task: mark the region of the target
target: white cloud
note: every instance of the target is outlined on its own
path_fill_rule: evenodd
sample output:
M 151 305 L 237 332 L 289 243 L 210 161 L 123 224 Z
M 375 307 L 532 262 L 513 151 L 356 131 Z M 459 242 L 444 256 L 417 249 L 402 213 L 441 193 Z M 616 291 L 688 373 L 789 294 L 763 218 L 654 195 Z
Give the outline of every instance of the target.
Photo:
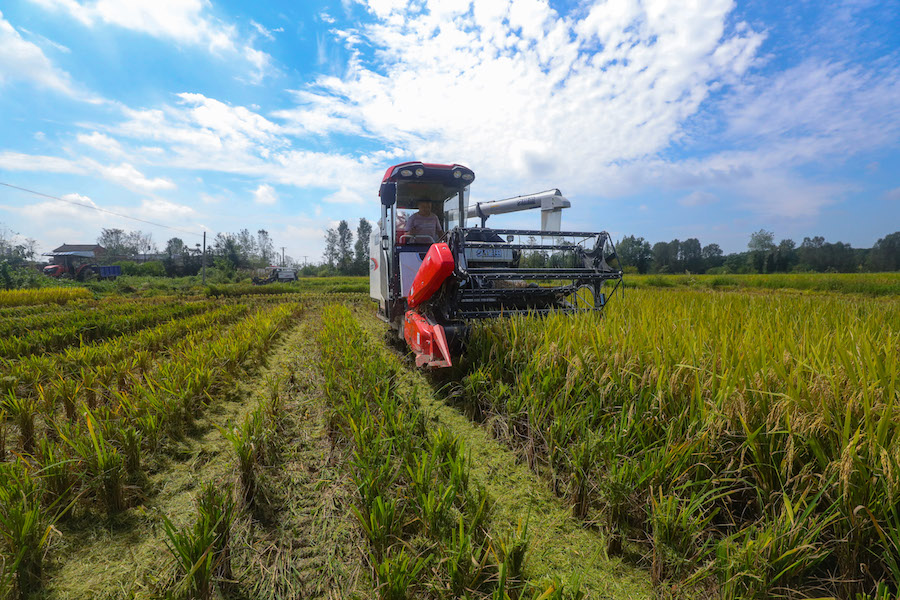
M 164 178 L 156 178 L 150 179 L 145 176 L 137 169 L 129 163 L 122 163 L 118 165 L 102 165 L 98 163 L 93 163 L 98 173 L 108 180 L 135 191 L 149 191 L 174 189 L 176 186 L 172 181 Z
M 900 186 L 887 191 L 882 194 L 882 199 L 891 202 L 896 202 L 900 203 Z
M 682 206 L 693 207 L 711 204 L 718 201 L 718 197 L 711 193 L 697 190 L 679 200 L 679 202 Z
M 41 87 L 51 89 L 69 96 L 76 97 L 80 95 L 73 87 L 69 74 L 55 67 L 39 47 L 34 43 L 24 40 L 11 24 L 3 18 L 2 12 L 0 12 L 0 86 L 9 81 L 22 80 L 27 81 Z
M 363 204 L 366 202 L 366 198 L 358 191 L 349 189 L 345 187 L 341 187 L 339 190 L 325 197 L 323 201 L 327 203 L 342 204 Z
M 897 140 L 900 135 L 900 105 L 896 100 L 900 95 L 900 68 L 874 69 L 866 71 L 859 67 L 809 60 L 774 76 L 763 79 L 757 77 L 739 88 L 726 106 L 729 119 L 728 134 L 751 143 L 767 142 L 793 146 L 790 158 L 804 160 L 819 158 L 824 151 L 831 154 L 879 147 Z
M 185 219 L 196 217 L 197 213 L 192 207 L 162 199 L 143 199 L 137 211 L 142 218 L 167 223 L 180 224 Z
M 83 164 L 60 157 L 37 155 L 33 155 L 11 152 L 0 152 L 0 169 L 15 171 L 35 171 L 57 173 L 84 174 L 89 171 Z
M 276 204 L 278 200 L 277 194 L 272 186 L 267 184 L 261 184 L 253 193 L 254 200 L 257 204 L 270 205 Z
M 276 30 L 270 30 L 253 20 L 251 20 L 250 23 L 253 28 L 261 35 L 270 41 L 275 39 L 274 35 L 271 33 Z
M 223 198 L 220 196 L 212 195 L 207 193 L 203 193 L 200 195 L 201 201 L 205 204 L 218 204 L 222 202 Z
M 266 74 L 263 70 L 270 65 L 268 55 L 253 48 L 251 44 L 239 40 L 235 27 L 222 22 L 210 14 L 210 2 L 202 0 L 31 0 L 47 9 L 65 11 L 85 26 L 93 27 L 99 24 L 111 25 L 184 44 L 203 46 L 213 53 L 243 56 L 255 68 L 251 78 L 260 79 Z
M 66 46 L 52 40 L 41 35 L 28 30 L 23 27 L 19 27 L 19 31 L 24 33 L 29 37 L 35 39 L 40 45 L 49 46 L 60 52 L 67 54 L 71 54 L 71 49 Z
M 130 163 L 123 163 L 116 165 L 106 165 L 91 159 L 70 160 L 65 158 L 7 152 L 0 152 L 0 169 L 15 171 L 50 172 L 83 175 L 96 174 L 112 182 L 123 186 L 134 191 L 144 192 L 175 189 L 176 185 L 171 180 L 159 177 L 155 178 L 148 178 Z
M 97 218 L 104 219 L 106 215 L 98 217 L 101 213 L 95 210 L 98 206 L 90 197 L 76 193 L 68 193 L 61 196 L 62 200 L 69 201 L 53 200 L 27 204 L 18 209 L 23 216 L 36 222 L 46 222 L 48 215 L 53 215 L 53 221 L 57 223 L 61 220 L 72 221 L 86 224 Z
M 124 152 L 120 143 L 107 135 L 95 131 L 90 134 L 77 134 L 77 141 L 88 146 L 110 155 L 117 156 L 122 155 Z
M 279 126 L 245 107 L 235 107 L 199 94 L 183 93 L 178 95 L 181 106 L 147 110 L 125 109 L 126 121 L 109 128 L 112 133 L 141 140 L 147 140 L 167 143 L 179 155 L 199 155 L 203 164 L 214 164 L 222 160 L 227 164 L 235 161 L 248 152 L 256 152 L 263 156 L 289 144 L 281 135 L 282 131 Z
M 680 135 L 682 122 L 697 111 L 716 81 L 742 75 L 763 36 L 745 27 L 726 33 L 725 22 L 733 6 L 731 0 L 717 0 L 693 6 L 626 0 L 595 5 L 580 19 L 559 16 L 545 1 L 529 0 L 490 3 L 428 2 L 426 11 L 411 10 L 404 1 L 370 0 L 367 7 L 383 21 L 356 31 L 344 31 L 344 39 L 352 48 L 365 44 L 375 46 L 375 61 L 355 56 L 342 78 L 322 76 L 311 87 L 297 92 L 298 107 L 276 113 L 300 134 L 355 133 L 401 146 L 410 155 L 433 161 L 470 163 L 488 186 L 515 179 L 527 188 L 564 181 L 576 191 L 589 192 L 597 188 L 598 166 L 643 159 L 661 151 Z

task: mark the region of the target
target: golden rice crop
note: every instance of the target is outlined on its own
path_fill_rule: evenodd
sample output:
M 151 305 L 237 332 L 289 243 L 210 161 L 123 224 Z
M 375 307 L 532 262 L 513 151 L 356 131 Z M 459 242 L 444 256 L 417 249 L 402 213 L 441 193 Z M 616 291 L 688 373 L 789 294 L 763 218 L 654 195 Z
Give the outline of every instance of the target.
M 75 300 L 93 298 L 91 292 L 85 288 L 63 287 L 49 288 L 13 290 L 0 291 L 0 307 L 6 307 L 45 304 L 63 304 Z
M 896 593 L 900 574 L 894 552 L 900 545 L 900 527 L 888 531 L 887 524 L 900 522 L 900 302 L 896 298 L 868 299 L 859 296 L 725 293 L 697 290 L 639 289 L 615 300 L 604 318 L 594 314 L 575 317 L 521 318 L 482 323 L 475 329 L 468 352 L 469 372 L 463 384 L 469 398 L 501 424 L 494 427 L 546 469 L 555 488 L 570 498 L 578 515 L 598 515 L 614 540 L 645 536 L 651 549 L 657 581 L 713 575 L 725 597 L 766 597 L 791 589 L 850 597 L 886 585 Z M 697 548 L 697 554 L 685 556 L 684 548 Z

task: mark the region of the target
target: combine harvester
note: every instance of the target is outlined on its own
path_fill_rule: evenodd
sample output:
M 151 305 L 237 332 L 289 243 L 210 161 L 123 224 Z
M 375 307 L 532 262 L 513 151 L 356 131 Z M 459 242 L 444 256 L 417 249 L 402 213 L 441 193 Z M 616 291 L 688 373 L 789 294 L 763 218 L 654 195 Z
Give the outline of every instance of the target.
M 414 351 L 418 367 L 449 367 L 461 350 L 471 320 L 518 314 L 546 314 L 552 312 L 600 311 L 608 301 L 604 286 L 615 280 L 614 293 L 622 279 L 622 270 L 609 264 L 615 257 L 615 250 L 608 233 L 561 231 L 561 212 L 572 205 L 556 190 L 469 206 L 469 189 L 475 173 L 464 166 L 406 162 L 387 169 L 380 187 L 381 218 L 370 239 L 370 296 L 379 302 L 378 313 Z M 541 230 L 486 228 L 489 216 L 531 209 L 541 209 Z M 408 217 L 403 211 L 413 212 L 425 202 L 440 224 L 443 235 L 432 236 L 406 230 L 410 221 L 434 221 L 428 216 Z M 480 226 L 468 227 L 468 219 L 480 219 Z

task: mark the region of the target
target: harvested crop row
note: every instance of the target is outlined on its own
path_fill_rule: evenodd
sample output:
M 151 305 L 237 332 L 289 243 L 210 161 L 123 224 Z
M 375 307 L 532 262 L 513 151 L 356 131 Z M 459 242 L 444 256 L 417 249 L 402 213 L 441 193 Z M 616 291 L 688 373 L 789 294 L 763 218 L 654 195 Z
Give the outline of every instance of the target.
M 728 598 L 768 597 L 793 590 L 846 597 L 896 588 L 900 579 L 900 510 L 895 502 L 900 485 L 900 303 L 821 296 L 747 295 L 693 291 L 635 291 L 630 293 L 601 319 L 594 315 L 505 320 L 480 324 L 472 337 L 467 356 L 470 371 L 462 385 L 468 401 L 537 468 L 546 472 L 558 493 L 568 495 L 578 516 L 600 519 L 614 539 L 644 538 L 657 583 L 664 586 L 699 580 Z
M 40 393 L 39 386 L 47 387 L 62 382 L 77 383 L 82 390 L 89 391 L 98 385 L 109 386 L 113 380 L 128 375 L 127 363 L 144 363 L 149 355 L 164 350 L 181 337 L 229 324 L 247 312 L 247 305 L 231 305 L 218 308 L 186 318 L 167 321 L 155 327 L 141 330 L 129 335 L 98 343 L 69 348 L 59 353 L 27 356 L 19 359 L 0 359 L 0 390 L 5 394 L 11 392 L 24 396 L 32 396 Z
M 62 315 L 63 319 L 56 323 L 52 322 L 44 324 L 34 323 L 18 336 L 10 331 L 0 334 L 0 357 L 6 358 L 17 357 L 46 352 L 56 352 L 73 345 L 80 345 L 126 334 L 166 321 L 196 314 L 209 310 L 213 306 L 207 302 L 195 302 L 191 303 L 165 305 L 151 308 L 134 304 L 124 308 Z
M 397 364 L 369 339 L 346 307 L 325 307 L 324 327 L 319 336 L 326 399 L 333 405 L 329 426 L 333 436 L 344 449 L 359 496 L 354 513 L 370 544 L 369 559 L 379 598 L 404 598 L 416 594 L 428 597 L 519 597 L 528 590 L 543 598 L 571 598 L 562 585 L 552 585 L 547 589 L 528 588 L 523 569 L 527 547 L 527 531 L 522 527 L 505 537 L 492 536 L 486 524 L 493 506 L 483 487 L 469 480 L 470 463 L 464 444 L 442 427 L 429 433 L 417 401 L 404 396 L 398 383 L 402 373 Z
M 4 313 L 0 313 L 0 338 L 12 335 L 19 336 L 38 329 L 45 329 L 57 327 L 79 321 L 86 328 L 93 326 L 96 322 L 121 315 L 126 315 L 148 310 L 160 305 L 171 305 L 184 303 L 183 299 L 174 300 L 168 297 L 147 299 L 130 299 L 116 298 L 115 301 L 105 300 L 98 301 L 94 300 L 74 302 L 66 305 L 37 305 L 6 309 Z
M 67 518 L 76 508 L 90 512 L 100 508 L 111 514 L 121 511 L 137 498 L 143 481 L 143 463 L 146 457 L 153 454 L 166 434 L 178 435 L 193 422 L 194 416 L 247 365 L 262 358 L 270 341 L 301 308 L 295 303 L 259 310 L 205 345 L 194 345 L 190 337 L 185 339 L 133 387 L 104 397 L 103 402 L 93 409 L 83 404 L 74 419 L 60 419 L 45 415 L 52 423 L 45 438 L 35 439 L 33 426 L 25 419 L 16 419 L 18 438 L 23 449 L 28 443 L 35 449 L 32 455 L 22 453 L 17 461 L 0 463 L 0 494 L 5 502 L 0 512 L 0 531 L 11 543 L 4 547 L 0 584 L 14 582 L 20 594 L 28 594 L 41 584 L 41 561 L 47 541 L 46 532 L 53 522 Z

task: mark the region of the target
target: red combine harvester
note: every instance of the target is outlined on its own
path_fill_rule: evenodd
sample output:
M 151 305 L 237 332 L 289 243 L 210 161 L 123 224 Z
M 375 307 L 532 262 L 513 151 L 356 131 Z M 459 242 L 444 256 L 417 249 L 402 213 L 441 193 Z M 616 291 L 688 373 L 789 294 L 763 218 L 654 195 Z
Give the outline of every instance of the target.
M 552 312 L 601 311 L 622 280 L 622 270 L 609 264 L 616 257 L 609 233 L 561 231 L 561 212 L 572 205 L 556 190 L 469 205 L 469 189 L 475 173 L 464 166 L 406 162 L 387 169 L 380 187 L 381 218 L 370 239 L 370 296 L 379 302 L 378 313 L 415 352 L 417 366 L 448 367 L 461 351 L 471 320 L 519 314 L 545 314 Z M 540 208 L 542 225 L 540 230 L 486 228 L 489 216 Z M 480 219 L 480 225 L 471 228 L 466 224 L 469 219 Z M 604 287 L 616 282 L 609 295 Z

